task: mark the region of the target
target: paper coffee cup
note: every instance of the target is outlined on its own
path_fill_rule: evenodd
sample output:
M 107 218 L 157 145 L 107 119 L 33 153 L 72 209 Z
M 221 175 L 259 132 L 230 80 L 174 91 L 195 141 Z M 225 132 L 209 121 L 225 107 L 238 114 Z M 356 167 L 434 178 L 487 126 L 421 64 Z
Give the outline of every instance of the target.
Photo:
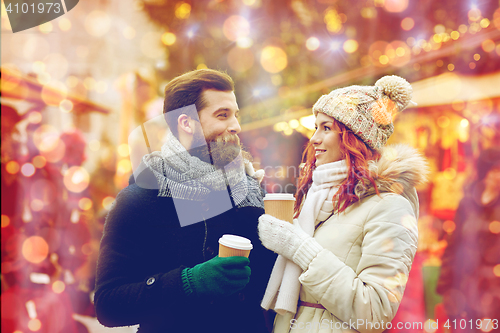
M 293 223 L 293 213 L 294 209 L 295 199 L 292 194 L 281 193 L 271 194 L 268 193 L 264 198 L 264 205 L 266 214 L 268 214 L 279 219 Z
M 240 236 L 224 234 L 219 240 L 219 257 L 241 256 L 248 257 L 250 252 L 253 247 L 250 240 L 246 238 Z

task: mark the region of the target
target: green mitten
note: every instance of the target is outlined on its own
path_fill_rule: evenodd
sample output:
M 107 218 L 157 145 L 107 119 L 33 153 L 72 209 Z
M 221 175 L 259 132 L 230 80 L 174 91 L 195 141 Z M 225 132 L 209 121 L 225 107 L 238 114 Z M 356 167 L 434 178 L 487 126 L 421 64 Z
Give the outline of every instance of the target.
M 187 268 L 182 271 L 182 276 L 183 288 L 187 295 L 194 294 L 198 296 L 215 296 L 230 295 L 243 289 L 249 281 L 251 270 L 249 266 L 249 259 L 245 257 L 234 256 L 221 258 L 217 256 L 209 261 L 199 264 L 191 268 Z

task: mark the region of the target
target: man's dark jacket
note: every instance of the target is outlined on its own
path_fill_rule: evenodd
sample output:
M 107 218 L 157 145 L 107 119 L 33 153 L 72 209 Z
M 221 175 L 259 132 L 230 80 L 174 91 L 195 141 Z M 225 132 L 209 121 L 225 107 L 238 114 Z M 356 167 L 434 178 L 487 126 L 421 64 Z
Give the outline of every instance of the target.
M 106 219 L 97 267 L 95 306 L 98 319 L 105 326 L 124 326 L 140 324 L 139 333 L 184 332 L 252 333 L 267 332 L 260 303 L 277 255 L 262 246 L 257 233 L 258 217 L 265 212 L 261 207 L 236 207 L 212 218 L 203 220 L 209 210 L 217 205 L 217 193 L 212 193 L 203 201 L 176 200 L 177 209 L 188 209 L 194 214 L 199 214 L 201 222 L 181 227 L 176 212 L 172 197 L 158 197 L 158 190 L 146 189 L 140 184 L 155 181 L 150 169 L 137 176 L 137 184 L 132 176 L 129 186 L 120 192 Z M 218 239 L 224 234 L 240 235 L 250 239 L 254 247 L 249 257 L 251 270 L 250 282 L 242 291 L 228 296 L 211 299 L 185 295 L 180 274 L 185 267 L 192 267 L 218 255 Z

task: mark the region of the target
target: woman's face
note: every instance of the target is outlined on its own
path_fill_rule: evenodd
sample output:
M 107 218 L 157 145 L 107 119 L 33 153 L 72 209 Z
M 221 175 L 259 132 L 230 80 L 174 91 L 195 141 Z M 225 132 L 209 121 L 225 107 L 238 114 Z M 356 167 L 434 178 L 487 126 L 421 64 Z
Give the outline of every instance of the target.
M 315 150 L 316 163 L 314 164 L 317 166 L 341 160 L 344 158 L 340 150 L 340 137 L 339 132 L 334 129 L 334 118 L 322 113 L 318 113 L 315 123 L 316 130 L 310 141 L 313 145 Z

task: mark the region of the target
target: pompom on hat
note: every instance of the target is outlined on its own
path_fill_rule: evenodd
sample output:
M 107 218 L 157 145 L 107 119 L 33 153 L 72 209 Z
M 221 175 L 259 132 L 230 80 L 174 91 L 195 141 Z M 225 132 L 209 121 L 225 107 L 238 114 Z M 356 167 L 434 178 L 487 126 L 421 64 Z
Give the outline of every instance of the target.
M 404 110 L 411 103 L 412 91 L 412 87 L 406 80 L 398 76 L 391 75 L 383 77 L 376 82 L 374 86 L 359 86 L 355 85 L 334 90 L 327 95 L 323 95 L 314 105 L 312 109 L 315 116 L 320 112 L 332 117 L 349 128 L 363 141 L 372 149 L 379 149 L 383 147 L 392 133 L 394 132 L 393 115 Z

